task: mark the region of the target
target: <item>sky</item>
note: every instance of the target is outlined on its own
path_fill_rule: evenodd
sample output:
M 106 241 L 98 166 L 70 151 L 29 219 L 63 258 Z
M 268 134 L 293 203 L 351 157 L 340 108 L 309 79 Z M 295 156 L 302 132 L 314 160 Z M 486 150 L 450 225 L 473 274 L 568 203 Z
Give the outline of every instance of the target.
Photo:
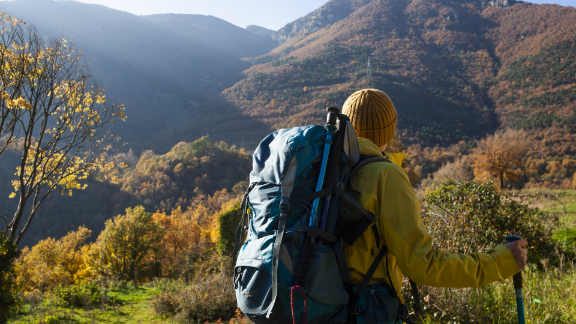
M 257 25 L 271 29 L 276 30 L 322 6 L 328 0 L 78 0 L 81 2 L 98 4 L 115 9 L 130 12 L 137 15 L 145 15 L 161 13 L 177 13 L 211 15 L 225 20 L 240 27 L 244 28 L 248 25 Z M 539 3 L 553 3 L 568 6 L 576 6 L 576 0 L 534 0 L 528 2 Z

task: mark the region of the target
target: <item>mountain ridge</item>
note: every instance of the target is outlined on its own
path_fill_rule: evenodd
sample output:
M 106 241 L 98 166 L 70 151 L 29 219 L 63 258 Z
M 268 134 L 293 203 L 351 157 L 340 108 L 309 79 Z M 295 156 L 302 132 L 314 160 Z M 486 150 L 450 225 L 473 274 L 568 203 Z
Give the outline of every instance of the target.
M 63 37 L 76 43 L 76 48 L 83 50 L 85 59 L 91 62 L 93 72 L 102 83 L 109 101 L 125 103 L 128 120 L 115 128 L 115 133 L 123 138 L 137 153 L 149 149 L 160 152 L 182 140 L 192 141 L 204 135 L 211 129 L 217 129 L 222 122 L 215 122 L 212 115 L 203 113 L 201 108 L 225 89 L 241 79 L 240 73 L 251 65 L 242 57 L 263 55 L 275 46 L 270 39 L 249 32 L 244 29 L 214 17 L 197 15 L 169 15 L 139 16 L 98 5 L 86 4 L 74 1 L 30 1 L 0 2 L 0 9 L 35 26 L 42 36 Z M 232 109 L 229 113 L 242 120 L 241 116 Z M 223 125 L 221 129 L 234 128 L 234 125 Z M 180 128 L 175 129 L 175 124 L 180 124 Z M 181 138 L 173 136 L 175 131 Z M 181 124 L 184 119 L 189 124 Z
M 374 87 L 389 92 L 398 109 L 401 134 L 414 142 L 445 145 L 473 138 L 479 139 L 501 127 L 511 126 L 508 116 L 511 109 L 529 111 L 521 106 L 514 108 L 501 104 L 503 83 L 498 80 L 513 63 L 525 56 L 535 55 L 539 50 L 576 36 L 576 8 L 553 5 L 535 5 L 520 2 L 507 7 L 497 3 L 493 5 L 482 1 L 388 0 L 373 0 L 359 8 L 343 19 L 309 34 L 303 32 L 288 39 L 268 54 L 253 60 L 254 65 L 245 71 L 246 78 L 223 92 L 228 101 L 246 114 L 260 120 L 274 129 L 302 124 L 322 123 L 323 107 L 329 104 L 342 104 L 348 95 L 359 88 Z M 370 55 L 372 68 L 372 77 L 366 77 L 366 62 Z

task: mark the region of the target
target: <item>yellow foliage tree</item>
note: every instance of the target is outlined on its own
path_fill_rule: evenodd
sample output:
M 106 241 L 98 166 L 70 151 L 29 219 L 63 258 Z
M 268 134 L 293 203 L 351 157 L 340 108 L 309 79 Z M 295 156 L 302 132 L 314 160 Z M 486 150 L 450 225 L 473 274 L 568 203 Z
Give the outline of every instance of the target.
M 125 215 L 119 215 L 105 222 L 105 228 L 100 234 L 96 242 L 90 247 L 88 265 L 97 275 L 105 277 L 119 276 L 124 279 L 131 279 L 137 282 L 139 278 L 139 270 L 146 258 L 152 255 L 159 255 L 162 247 L 162 239 L 164 235 L 164 230 L 160 224 L 152 219 L 152 215 L 146 212 L 142 206 L 138 206 L 133 208 L 128 208 Z
M 94 79 L 87 64 L 82 62 L 82 53 L 77 51 L 62 38 L 42 38 L 35 28 L 3 12 L 0 15 L 0 98 L 0 155 L 10 148 L 21 154 L 21 162 L 15 171 L 16 178 L 12 181 L 13 191 L 9 197 L 18 199 L 18 203 L 11 220 L 3 218 L 6 226 L 0 235 L 17 245 L 28 229 L 41 204 L 52 191 L 58 190 L 71 195 L 73 189 L 84 189 L 82 182 L 92 170 L 108 170 L 113 166 L 105 157 L 110 148 L 108 126 L 125 119 L 124 106 L 107 104 L 102 88 Z
M 75 283 L 92 278 L 91 273 L 86 267 L 85 259 L 87 247 L 83 245 L 90 236 L 92 232 L 85 227 L 81 227 L 77 230 L 69 233 L 61 239 L 57 240 L 50 238 L 43 240 L 30 249 L 26 247 L 23 249 L 23 253 L 18 262 L 17 272 L 18 280 L 23 283 L 24 292 L 30 292 L 36 290 L 45 292 L 61 284 L 68 284 Z
M 498 179 L 501 189 L 504 189 L 504 179 L 511 181 L 515 180 L 521 176 L 525 171 L 526 160 L 531 147 L 531 143 L 527 137 L 526 131 L 520 130 L 508 129 L 499 131 L 492 135 L 482 140 L 471 156 L 470 161 L 476 179 L 482 181 L 490 178 L 494 178 Z
M 153 220 L 159 223 L 166 230 L 162 242 L 162 252 L 158 261 L 161 265 L 162 276 L 175 278 L 181 275 L 185 275 L 189 253 L 201 244 L 203 240 L 202 235 L 202 230 L 198 224 L 191 218 L 189 213 L 183 213 L 180 207 L 172 211 L 171 215 L 167 215 L 165 212 L 161 213 L 154 213 Z

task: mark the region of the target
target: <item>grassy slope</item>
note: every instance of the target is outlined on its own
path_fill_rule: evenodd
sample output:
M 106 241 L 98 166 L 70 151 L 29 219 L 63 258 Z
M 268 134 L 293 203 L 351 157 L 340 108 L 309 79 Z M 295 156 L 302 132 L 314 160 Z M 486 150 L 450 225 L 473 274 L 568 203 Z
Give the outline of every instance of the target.
M 560 229 L 569 228 L 576 228 L 576 190 L 528 190 L 529 193 L 540 196 L 540 197 L 535 204 L 535 206 L 546 212 L 558 213 L 560 222 L 559 227 Z
M 143 288 L 136 289 L 132 288 L 122 289 L 110 292 L 109 295 L 118 299 L 121 303 L 121 305 L 98 307 L 93 307 L 85 309 L 81 308 L 72 308 L 55 307 L 48 304 L 37 308 L 32 308 L 27 304 L 26 312 L 8 323 L 161 323 L 168 322 L 155 315 L 150 306 L 149 303 L 153 296 L 160 292 L 155 288 Z

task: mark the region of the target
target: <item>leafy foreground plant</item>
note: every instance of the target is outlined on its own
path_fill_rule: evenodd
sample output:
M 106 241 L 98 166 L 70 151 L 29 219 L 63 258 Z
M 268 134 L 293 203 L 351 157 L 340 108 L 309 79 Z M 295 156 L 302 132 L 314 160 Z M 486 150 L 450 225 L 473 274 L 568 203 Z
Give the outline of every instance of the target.
M 524 283 L 524 299 L 528 323 L 573 323 L 576 316 L 576 278 L 575 259 L 567 259 L 565 255 L 573 255 L 567 244 L 554 244 L 552 233 L 558 223 L 557 217 L 527 206 L 527 197 L 508 192 L 498 191 L 489 183 L 469 182 L 442 187 L 426 196 L 423 219 L 431 235 L 435 238 L 434 246 L 445 251 L 455 253 L 469 253 L 489 250 L 502 242 L 506 234 L 519 233 L 529 241 L 529 266 L 523 271 Z M 421 323 L 517 323 L 516 305 L 511 278 L 479 288 L 455 289 L 422 286 L 421 294 L 424 298 L 425 312 L 418 317 Z M 412 297 L 406 292 L 407 301 Z M 405 292 L 410 291 L 406 283 Z
M 515 194 L 496 190 L 490 183 L 468 182 L 442 187 L 428 194 L 424 200 L 426 205 L 423 214 L 423 220 L 435 241 L 434 246 L 447 252 L 467 254 L 478 251 L 483 252 L 490 250 L 502 242 L 507 234 L 520 233 L 529 243 L 529 261 L 533 262 L 551 255 L 556 250 L 551 240 L 552 231 L 559 221 L 555 216 L 527 206 L 526 198 Z

